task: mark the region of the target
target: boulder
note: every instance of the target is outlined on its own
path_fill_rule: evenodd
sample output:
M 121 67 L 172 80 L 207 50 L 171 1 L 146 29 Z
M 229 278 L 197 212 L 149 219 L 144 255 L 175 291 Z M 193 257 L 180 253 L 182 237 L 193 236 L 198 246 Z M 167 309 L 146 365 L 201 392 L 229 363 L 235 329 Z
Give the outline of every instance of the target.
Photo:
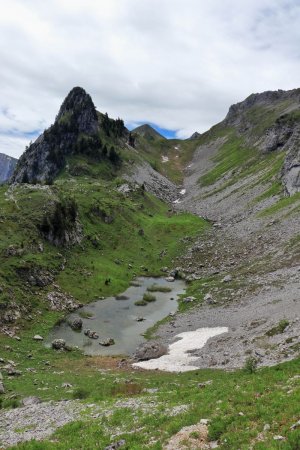
M 96 331 L 92 331 L 89 329 L 88 329 L 84 331 L 84 334 L 88 337 L 92 339 L 98 339 L 99 337 L 99 336 Z
M 175 280 L 176 279 L 172 276 L 169 276 L 164 279 L 169 282 L 174 282 Z
M 168 350 L 166 346 L 164 344 L 156 342 L 146 342 L 137 348 L 135 354 L 134 353 L 134 358 L 139 361 L 143 361 L 158 358 L 166 354 Z
M 105 346 L 105 347 L 110 346 L 115 344 L 115 342 L 113 338 L 108 338 L 104 340 L 99 342 L 100 345 Z
M 69 322 L 69 324 L 72 329 L 78 331 L 76 330 L 81 330 L 83 325 L 83 322 L 81 318 L 75 318 L 73 321 Z
M 35 396 L 31 396 L 24 398 L 22 401 L 22 405 L 25 406 L 30 406 L 35 405 L 41 403 L 41 399 L 39 397 Z
M 35 335 L 33 338 L 34 340 L 39 341 L 43 341 L 44 338 L 43 337 L 39 335 Z
M 64 339 L 56 339 L 52 341 L 51 345 L 53 349 L 57 350 L 61 350 L 66 348 L 66 343 Z
M 0 381 L 0 394 L 5 394 L 5 389 L 2 381 Z
M 231 282 L 232 280 L 232 276 L 231 275 L 227 275 L 223 278 L 222 282 L 227 283 L 227 282 Z
M 196 299 L 195 297 L 191 296 L 187 297 L 186 297 L 182 299 L 182 302 L 185 303 L 190 303 L 195 301 Z

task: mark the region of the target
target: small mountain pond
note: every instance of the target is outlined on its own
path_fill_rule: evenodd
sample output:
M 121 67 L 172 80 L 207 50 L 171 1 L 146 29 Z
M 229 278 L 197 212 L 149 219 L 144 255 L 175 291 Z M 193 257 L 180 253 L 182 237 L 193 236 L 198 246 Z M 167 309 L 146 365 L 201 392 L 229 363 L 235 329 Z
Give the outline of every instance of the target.
M 180 280 L 169 282 L 165 278 L 139 277 L 134 282 L 124 293 L 115 297 L 111 297 L 93 302 L 68 315 L 65 321 L 53 329 L 47 341 L 47 346 L 55 339 L 64 339 L 67 345 L 80 348 L 88 355 L 128 355 L 133 353 L 137 346 L 146 341 L 142 335 L 149 328 L 172 312 L 177 311 L 177 300 L 179 295 L 184 293 L 186 286 L 184 281 Z M 74 331 L 69 324 L 79 318 L 83 321 L 82 330 Z M 98 339 L 93 339 L 84 334 L 87 329 L 100 335 Z M 111 337 L 115 343 L 106 347 L 99 343 Z M 144 293 L 148 299 L 144 307 L 135 304 L 143 299 Z M 149 300 L 149 294 L 155 296 L 156 300 Z

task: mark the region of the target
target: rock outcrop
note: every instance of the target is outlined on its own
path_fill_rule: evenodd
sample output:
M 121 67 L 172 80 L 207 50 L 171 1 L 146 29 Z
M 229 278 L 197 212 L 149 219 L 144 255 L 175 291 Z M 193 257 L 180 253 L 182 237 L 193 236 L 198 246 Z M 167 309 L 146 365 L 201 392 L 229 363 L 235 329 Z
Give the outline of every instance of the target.
M 63 103 L 53 125 L 48 129 L 33 143 L 29 146 L 19 160 L 11 181 L 15 183 L 47 183 L 52 181 L 59 172 L 65 165 L 67 156 L 74 153 L 85 153 L 87 150 L 96 156 L 101 154 L 101 142 L 98 134 L 99 124 L 97 112 L 90 96 L 81 87 L 74 87 L 66 98 Z
M 0 153 L 0 184 L 7 182 L 9 180 L 13 173 L 17 163 L 17 159 L 11 157 L 4 154 Z
M 219 125 L 234 128 L 245 140 L 245 144 L 256 148 L 265 153 L 277 151 L 285 151 L 286 155 L 284 164 L 282 170 L 281 178 L 287 195 L 291 195 L 300 191 L 300 88 L 288 91 L 279 90 L 277 91 L 268 91 L 258 94 L 252 94 L 242 102 L 236 104 L 231 106 L 225 120 Z

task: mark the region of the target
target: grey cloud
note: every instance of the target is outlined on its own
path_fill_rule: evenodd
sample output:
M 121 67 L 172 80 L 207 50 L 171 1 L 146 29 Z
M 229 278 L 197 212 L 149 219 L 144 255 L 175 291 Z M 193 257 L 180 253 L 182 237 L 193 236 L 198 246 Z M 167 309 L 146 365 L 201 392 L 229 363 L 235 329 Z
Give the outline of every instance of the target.
M 197 130 L 202 132 L 224 118 L 229 106 L 252 93 L 268 89 L 288 89 L 299 86 L 299 70 L 300 8 L 295 0 L 245 0 L 238 2 L 231 0 L 212 0 L 205 2 L 194 0 L 51 0 L 46 2 L 14 0 L 7 2 L 1 1 L 0 31 L 0 58 L 1 63 L 0 82 L 0 151 L 16 156 L 21 154 L 28 140 L 26 133 L 43 128 L 51 124 L 64 97 L 73 86 L 81 85 L 91 94 L 98 109 L 107 112 L 114 117 L 121 116 L 127 123 L 152 122 L 164 128 L 178 130 L 178 136 L 185 137 Z

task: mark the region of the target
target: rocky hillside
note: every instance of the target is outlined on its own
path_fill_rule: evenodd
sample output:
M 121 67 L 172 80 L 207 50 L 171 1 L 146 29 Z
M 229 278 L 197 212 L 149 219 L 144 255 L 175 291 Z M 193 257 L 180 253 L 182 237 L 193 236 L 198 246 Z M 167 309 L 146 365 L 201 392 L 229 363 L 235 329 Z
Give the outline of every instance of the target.
M 106 115 L 98 113 L 89 94 L 79 87 L 74 87 L 63 102 L 53 125 L 42 134 L 24 153 L 21 157 L 11 180 L 14 183 L 51 183 L 54 179 L 66 165 L 67 158 L 76 155 L 83 155 L 91 158 L 97 162 L 108 160 L 114 164 L 118 162 L 118 155 L 115 148 L 125 139 L 128 133 L 121 119 L 113 120 Z
M 242 138 L 244 146 L 249 148 L 253 148 L 263 153 L 268 153 L 281 152 L 285 154 L 281 175 L 281 179 L 284 185 L 286 193 L 290 195 L 300 190 L 300 180 L 299 176 L 300 166 L 300 88 L 288 91 L 269 91 L 258 94 L 252 94 L 247 99 L 240 103 L 231 106 L 225 120 L 220 124 L 216 126 L 216 130 L 227 129 L 225 128 L 233 129 L 238 137 Z
M 8 181 L 12 175 L 14 171 L 15 167 L 17 163 L 17 159 L 11 157 L 4 154 L 0 153 L 0 184 Z

